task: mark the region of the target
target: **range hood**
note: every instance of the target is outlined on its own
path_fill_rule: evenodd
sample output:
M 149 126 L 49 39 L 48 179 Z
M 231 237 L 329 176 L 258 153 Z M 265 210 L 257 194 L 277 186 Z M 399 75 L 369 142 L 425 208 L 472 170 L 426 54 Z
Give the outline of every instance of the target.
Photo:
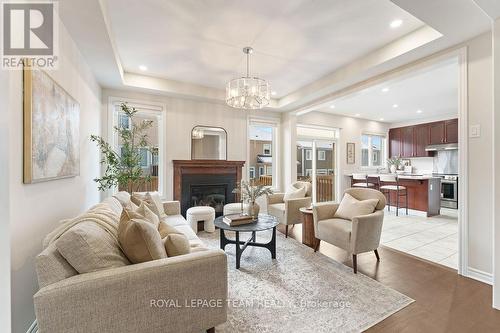
M 429 152 L 436 151 L 455 150 L 459 149 L 458 148 L 458 144 L 456 143 L 450 143 L 448 144 L 440 144 L 430 145 L 425 148 L 425 151 L 431 151 Z

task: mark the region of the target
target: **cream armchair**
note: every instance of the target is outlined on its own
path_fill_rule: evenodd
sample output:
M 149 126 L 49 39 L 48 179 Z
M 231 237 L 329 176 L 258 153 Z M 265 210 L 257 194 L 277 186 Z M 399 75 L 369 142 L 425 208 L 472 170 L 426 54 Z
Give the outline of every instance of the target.
M 312 184 L 308 182 L 297 181 L 291 185 L 297 189 L 305 187 L 306 191 L 305 197 L 296 199 L 284 200 L 285 193 L 277 193 L 267 196 L 267 214 L 277 217 L 280 223 L 286 226 L 285 236 L 288 237 L 288 227 L 295 224 L 302 223 L 302 217 L 299 209 L 305 207 L 310 207 L 312 200 Z
M 315 237 L 319 240 L 315 249 L 316 252 L 321 240 L 341 248 L 352 254 L 353 266 L 354 273 L 357 273 L 357 254 L 374 251 L 378 262 L 380 258 L 377 250 L 379 246 L 384 216 L 384 208 L 386 204 L 386 198 L 381 192 L 371 189 L 362 189 L 352 188 L 345 191 L 358 200 L 377 199 L 379 200 L 374 213 L 355 217 L 351 220 L 347 220 L 334 217 L 339 205 L 331 203 L 321 203 L 314 205 L 313 209 L 314 227 Z

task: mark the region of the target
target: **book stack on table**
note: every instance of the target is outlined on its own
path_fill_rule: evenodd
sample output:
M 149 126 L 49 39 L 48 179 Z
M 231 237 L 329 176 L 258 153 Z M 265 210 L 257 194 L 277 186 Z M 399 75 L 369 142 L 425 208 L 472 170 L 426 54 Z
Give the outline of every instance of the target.
M 224 222 L 230 226 L 234 226 L 252 223 L 254 220 L 251 215 L 241 214 L 231 214 L 223 217 L 223 222 Z

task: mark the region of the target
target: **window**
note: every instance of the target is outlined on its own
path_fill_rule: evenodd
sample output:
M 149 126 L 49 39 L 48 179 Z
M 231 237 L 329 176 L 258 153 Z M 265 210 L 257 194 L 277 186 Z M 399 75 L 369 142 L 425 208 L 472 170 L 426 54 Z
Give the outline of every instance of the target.
M 127 115 L 123 114 L 119 114 L 118 124 L 120 128 L 127 129 L 131 129 L 131 124 L 130 119 Z
M 312 150 L 309 149 L 305 151 L 306 153 L 306 160 L 308 161 L 312 161 Z
M 248 176 L 249 180 L 262 185 L 270 185 L 276 189 L 278 186 L 278 177 L 279 179 L 277 164 L 278 160 L 277 151 L 277 143 L 279 124 L 279 120 L 261 119 L 252 119 L 249 121 L 248 136 L 249 143 L 248 156 Z
M 249 170 L 249 177 L 250 179 L 254 179 L 255 177 L 255 167 L 250 167 Z
M 265 155 L 269 155 L 273 154 L 270 152 L 272 151 L 271 148 L 271 144 L 263 144 L 263 154 Z
M 326 151 L 322 150 L 318 150 L 318 160 L 323 161 L 327 160 L 326 159 Z
M 128 106 L 136 108 L 137 112 L 132 119 L 122 112 L 121 105 L 123 100 L 111 97 L 109 107 L 109 119 L 113 119 L 109 126 L 109 142 L 113 144 L 114 150 L 122 155 L 130 151 L 123 147 L 123 139 L 111 128 L 116 127 L 131 130 L 136 126 L 140 126 L 145 121 L 152 122 L 152 126 L 148 127 L 144 134 L 147 135 L 147 146 L 142 146 L 138 143 L 138 139 L 135 140 L 135 150 L 138 154 L 139 164 L 142 170 L 141 180 L 137 183 L 137 191 L 157 191 L 163 194 L 162 174 L 158 171 L 162 169 L 163 159 L 163 130 L 162 123 L 164 107 L 160 104 L 146 104 L 131 102 L 127 102 Z M 116 191 L 125 190 L 125 188 L 117 187 Z
M 384 165 L 385 153 L 385 142 L 386 140 L 384 136 L 377 135 L 363 134 L 361 142 L 361 165 L 364 167 L 380 167 Z

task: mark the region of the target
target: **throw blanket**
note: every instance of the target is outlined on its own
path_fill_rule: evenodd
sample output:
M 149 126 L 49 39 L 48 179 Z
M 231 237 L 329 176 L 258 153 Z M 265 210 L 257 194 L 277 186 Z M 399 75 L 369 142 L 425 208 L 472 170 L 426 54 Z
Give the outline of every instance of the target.
M 49 245 L 54 242 L 63 234 L 72 227 L 83 222 L 92 222 L 96 223 L 102 227 L 118 241 L 117 234 L 119 216 L 105 204 L 100 203 L 93 207 L 83 214 L 72 219 L 62 220 L 57 228 L 47 235 L 43 242 L 43 248 L 45 248 Z

